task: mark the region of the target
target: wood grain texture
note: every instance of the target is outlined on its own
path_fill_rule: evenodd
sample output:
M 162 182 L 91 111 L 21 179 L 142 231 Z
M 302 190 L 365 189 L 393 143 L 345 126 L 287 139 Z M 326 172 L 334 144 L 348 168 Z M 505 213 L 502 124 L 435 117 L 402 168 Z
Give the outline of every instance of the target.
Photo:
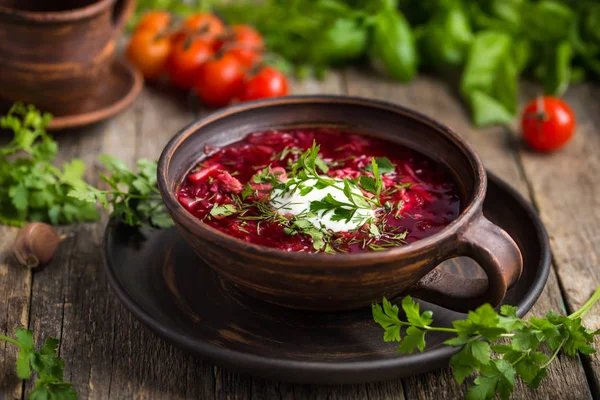
M 18 264 L 11 247 L 19 228 L 0 226 L 0 335 L 13 336 L 17 328 L 27 327 L 28 321 L 32 274 L 30 270 Z M 15 363 L 18 349 L 14 346 L 5 342 L 0 342 L 0 399 L 21 399 L 22 383 L 16 376 Z
M 465 110 L 457 100 L 457 95 L 440 81 L 430 77 L 420 77 L 410 84 L 400 85 L 387 81 L 375 76 L 368 76 L 363 72 L 349 71 L 346 78 L 348 94 L 379 98 L 398 103 L 418 110 L 448 125 L 468 140 L 479 154 L 485 166 L 519 190 L 526 198 L 530 198 L 525 178 L 522 173 L 522 167 L 515 155 L 515 149 L 510 135 L 503 128 L 474 129 Z M 562 357 L 549 368 L 549 376 L 539 390 L 532 392 L 519 383 L 513 399 L 542 399 L 553 397 L 559 393 L 565 396 L 556 398 L 585 399 L 590 397 L 589 388 L 579 360 Z M 459 387 L 452 378 L 450 370 L 447 368 L 435 373 L 409 378 L 403 381 L 408 398 L 428 399 L 433 398 L 460 398 L 464 396 L 466 385 Z M 562 313 L 561 293 L 553 270 L 545 290 L 529 315 L 541 316 L 550 309 Z
M 582 305 L 600 283 L 600 185 L 600 118 L 598 103 L 600 92 L 600 86 L 590 84 L 571 87 L 564 97 L 575 113 L 578 123 L 574 137 L 566 147 L 557 152 L 549 154 L 541 154 L 533 152 L 524 146 L 518 139 L 518 133 L 514 131 L 514 139 L 522 165 L 542 220 L 550 233 L 550 244 L 559 280 L 563 289 L 567 309 L 572 312 Z M 584 364 L 590 377 L 594 396 L 600 396 L 600 357 L 596 355 L 584 357 Z M 584 322 L 591 329 L 600 329 L 600 306 L 596 306 L 588 315 Z M 533 98 L 538 94 L 535 87 L 528 85 L 523 92 L 522 101 Z M 595 347 L 600 346 L 600 340 L 596 338 Z

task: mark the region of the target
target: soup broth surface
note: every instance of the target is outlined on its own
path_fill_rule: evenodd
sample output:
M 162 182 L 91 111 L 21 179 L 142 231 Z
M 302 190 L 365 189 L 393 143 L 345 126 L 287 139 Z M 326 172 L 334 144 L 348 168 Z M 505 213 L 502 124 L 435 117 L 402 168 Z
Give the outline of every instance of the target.
M 190 213 L 212 227 L 241 240 L 287 251 L 306 252 L 352 253 L 384 250 L 414 242 L 438 232 L 458 217 L 461 207 L 457 186 L 447 169 L 441 164 L 402 145 L 337 129 L 320 128 L 315 129 L 275 130 L 253 133 L 239 141 L 219 149 L 205 148 L 206 156 L 187 176 L 177 194 L 179 201 Z

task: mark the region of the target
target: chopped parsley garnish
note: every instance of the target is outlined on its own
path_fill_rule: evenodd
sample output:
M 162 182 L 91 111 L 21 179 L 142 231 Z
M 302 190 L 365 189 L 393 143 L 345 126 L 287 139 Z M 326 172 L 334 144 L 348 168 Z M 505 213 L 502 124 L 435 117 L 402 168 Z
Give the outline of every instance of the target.
M 338 179 L 326 175 L 329 170 L 329 165 L 319 154 L 320 146 L 313 142 L 312 147 L 303 152 L 295 148 L 286 147 L 279 153 L 271 157 L 272 162 L 280 162 L 290 155 L 294 155 L 295 161 L 288 160 L 286 179 L 282 179 L 282 168 L 274 168 L 270 165 L 261 167 L 253 176 L 240 195 L 233 195 L 235 205 L 214 205 L 207 217 L 235 216 L 236 220 L 243 222 L 256 221 L 256 234 L 261 235 L 261 228 L 260 222 L 264 221 L 282 226 L 284 234 L 293 235 L 303 234 L 310 237 L 315 250 L 329 252 L 343 251 L 343 244 L 359 244 L 363 248 L 381 250 L 405 244 L 406 231 L 401 228 L 386 226 L 386 219 L 390 214 L 400 218 L 401 204 L 381 204 L 381 197 L 384 186 L 381 174 L 395 171 L 395 166 L 386 157 L 372 158 L 367 169 L 370 175 L 363 175 L 355 179 Z M 339 192 L 342 196 L 333 196 L 330 189 L 323 197 L 309 201 L 307 211 L 296 215 L 284 214 L 290 205 L 286 196 L 293 194 L 302 197 L 327 187 Z M 360 242 L 354 242 L 354 238 L 344 238 L 317 222 L 316 216 L 327 216 L 332 221 L 356 224 L 356 228 L 352 232 L 362 232 Z M 365 219 L 364 210 L 373 210 L 376 217 Z M 267 202 L 259 196 L 261 191 L 269 193 L 271 201 Z M 259 189 L 263 185 L 268 189 Z

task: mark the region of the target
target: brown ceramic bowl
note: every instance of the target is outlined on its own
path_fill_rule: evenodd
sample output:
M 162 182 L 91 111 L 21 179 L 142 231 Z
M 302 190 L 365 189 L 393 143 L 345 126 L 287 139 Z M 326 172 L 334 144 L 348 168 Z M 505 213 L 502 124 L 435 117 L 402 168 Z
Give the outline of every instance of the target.
M 463 139 L 449 128 L 414 111 L 393 104 L 366 99 L 336 96 L 292 96 L 242 104 L 222 110 L 191 124 L 178 133 L 163 150 L 158 167 L 158 185 L 167 208 L 186 241 L 207 264 L 242 291 L 269 302 L 293 308 L 325 311 L 360 308 L 381 301 L 382 296 L 391 297 L 407 293 L 446 307 L 461 311 L 474 308 L 485 301 L 497 306 L 504 297 L 507 289 L 519 279 L 522 267 L 522 258 L 518 247 L 508 234 L 483 216 L 482 209 L 488 179 L 479 157 Z M 458 183 L 462 198 L 463 210 L 459 217 L 440 232 L 411 244 L 381 252 L 353 254 L 295 253 L 248 243 L 225 234 L 205 224 L 186 211 L 179 203 L 175 195 L 188 173 L 202 159 L 204 145 L 222 146 L 238 140 L 250 133 L 270 129 L 307 127 L 312 126 L 334 126 L 406 145 L 447 166 Z M 478 262 L 487 275 L 487 279 L 472 279 L 442 272 L 434 268 L 446 259 L 465 255 Z

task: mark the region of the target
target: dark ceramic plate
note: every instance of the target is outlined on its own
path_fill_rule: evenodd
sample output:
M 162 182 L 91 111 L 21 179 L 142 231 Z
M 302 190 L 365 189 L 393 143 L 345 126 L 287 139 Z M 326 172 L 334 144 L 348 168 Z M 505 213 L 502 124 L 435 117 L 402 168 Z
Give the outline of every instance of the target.
M 456 349 L 441 344 L 447 336 L 428 333 L 426 352 L 409 355 L 397 355 L 394 344 L 382 342 L 382 329 L 372 321 L 370 309 L 332 313 L 297 311 L 268 304 L 243 294 L 223 281 L 189 248 L 175 229 L 149 232 L 132 229 L 113 219 L 107 227 L 104 245 L 105 265 L 110 284 L 130 311 L 164 339 L 213 363 L 248 374 L 274 379 L 306 383 L 354 383 L 388 379 L 425 372 L 445 365 Z M 534 209 L 513 189 L 489 173 L 489 185 L 484 207 L 485 216 L 508 232 L 520 247 L 525 262 L 522 277 L 508 293 L 504 303 L 517 305 L 520 317 L 530 310 L 542 291 L 548 277 L 550 260 L 547 234 Z M 469 259 L 461 258 L 446 262 L 441 267 L 457 273 L 480 276 L 479 267 Z M 463 315 L 422 301 L 422 308 L 433 310 L 435 323 L 446 326 Z

